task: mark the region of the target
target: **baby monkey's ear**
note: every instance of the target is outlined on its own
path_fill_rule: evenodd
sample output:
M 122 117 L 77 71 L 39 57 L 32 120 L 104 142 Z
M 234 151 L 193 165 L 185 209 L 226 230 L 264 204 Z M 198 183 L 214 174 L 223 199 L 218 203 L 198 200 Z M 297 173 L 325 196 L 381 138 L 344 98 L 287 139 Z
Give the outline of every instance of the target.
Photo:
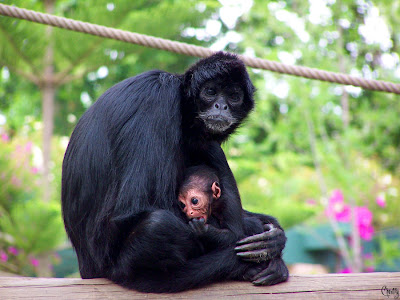
M 213 197 L 215 200 L 218 199 L 221 195 L 221 190 L 219 186 L 219 183 L 217 182 L 213 182 L 212 187 Z

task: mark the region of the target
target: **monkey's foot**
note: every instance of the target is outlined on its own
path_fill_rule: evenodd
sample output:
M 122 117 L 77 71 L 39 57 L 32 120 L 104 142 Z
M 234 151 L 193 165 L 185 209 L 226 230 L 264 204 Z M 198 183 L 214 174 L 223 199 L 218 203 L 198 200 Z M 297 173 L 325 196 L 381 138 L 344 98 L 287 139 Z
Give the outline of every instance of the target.
M 262 271 L 256 275 L 251 279 L 253 279 L 252 283 L 255 285 L 272 285 L 287 281 L 289 277 L 289 273 L 287 267 L 284 262 L 280 257 L 279 259 L 275 259 L 271 260 L 267 268 Z

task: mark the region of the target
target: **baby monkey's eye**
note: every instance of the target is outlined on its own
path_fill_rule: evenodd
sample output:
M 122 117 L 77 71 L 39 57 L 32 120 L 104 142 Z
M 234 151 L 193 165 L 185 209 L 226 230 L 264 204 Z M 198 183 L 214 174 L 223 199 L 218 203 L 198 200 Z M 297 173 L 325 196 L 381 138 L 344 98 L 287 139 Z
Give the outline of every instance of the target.
M 197 203 L 198 205 L 199 201 L 197 198 L 192 198 L 191 200 L 192 204 L 196 205 Z

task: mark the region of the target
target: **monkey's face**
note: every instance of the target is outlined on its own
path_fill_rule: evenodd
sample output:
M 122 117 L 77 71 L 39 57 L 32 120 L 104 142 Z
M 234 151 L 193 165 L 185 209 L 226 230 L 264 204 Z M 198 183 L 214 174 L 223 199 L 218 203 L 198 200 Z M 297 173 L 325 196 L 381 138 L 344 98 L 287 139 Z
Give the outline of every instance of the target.
M 223 134 L 233 127 L 237 127 L 248 112 L 243 105 L 245 98 L 243 89 L 239 84 L 227 79 L 216 79 L 207 81 L 201 86 L 197 102 L 199 112 L 198 117 L 203 123 L 207 131 L 213 134 Z
M 183 209 L 182 209 L 189 219 L 197 218 L 202 219 L 206 222 L 211 212 L 211 205 L 212 199 L 209 199 L 208 195 L 202 191 L 197 189 L 190 189 L 184 194 L 179 194 L 179 201 L 181 202 Z
M 188 189 L 183 192 L 181 191 L 178 198 L 181 204 L 182 210 L 186 215 L 190 219 L 196 218 L 200 219 L 204 219 L 205 223 L 210 215 L 211 216 L 213 203 L 220 198 L 221 194 L 221 189 L 218 182 L 216 181 L 211 184 L 211 187 L 205 187 L 205 191 L 200 188 L 192 188 Z M 195 178 L 191 180 L 196 180 Z M 201 186 L 201 183 L 198 184 Z

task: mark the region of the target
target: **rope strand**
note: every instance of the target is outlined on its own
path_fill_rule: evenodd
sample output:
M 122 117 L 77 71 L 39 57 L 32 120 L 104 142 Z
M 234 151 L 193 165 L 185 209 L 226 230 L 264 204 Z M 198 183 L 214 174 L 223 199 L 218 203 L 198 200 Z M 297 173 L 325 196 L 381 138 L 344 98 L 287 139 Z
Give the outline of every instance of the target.
M 216 51 L 202 47 L 136 33 L 126 31 L 103 26 L 38 12 L 7 5 L 0 4 L 0 14 L 6 16 L 22 19 L 34 22 L 53 26 L 70 30 L 122 41 L 126 42 L 186 55 L 200 57 L 206 57 L 212 55 Z M 275 72 L 340 84 L 357 86 L 366 89 L 386 92 L 400 94 L 400 84 L 351 76 L 346 74 L 326 71 L 308 67 L 289 65 L 269 60 L 240 55 L 240 57 L 248 67 L 263 69 Z

